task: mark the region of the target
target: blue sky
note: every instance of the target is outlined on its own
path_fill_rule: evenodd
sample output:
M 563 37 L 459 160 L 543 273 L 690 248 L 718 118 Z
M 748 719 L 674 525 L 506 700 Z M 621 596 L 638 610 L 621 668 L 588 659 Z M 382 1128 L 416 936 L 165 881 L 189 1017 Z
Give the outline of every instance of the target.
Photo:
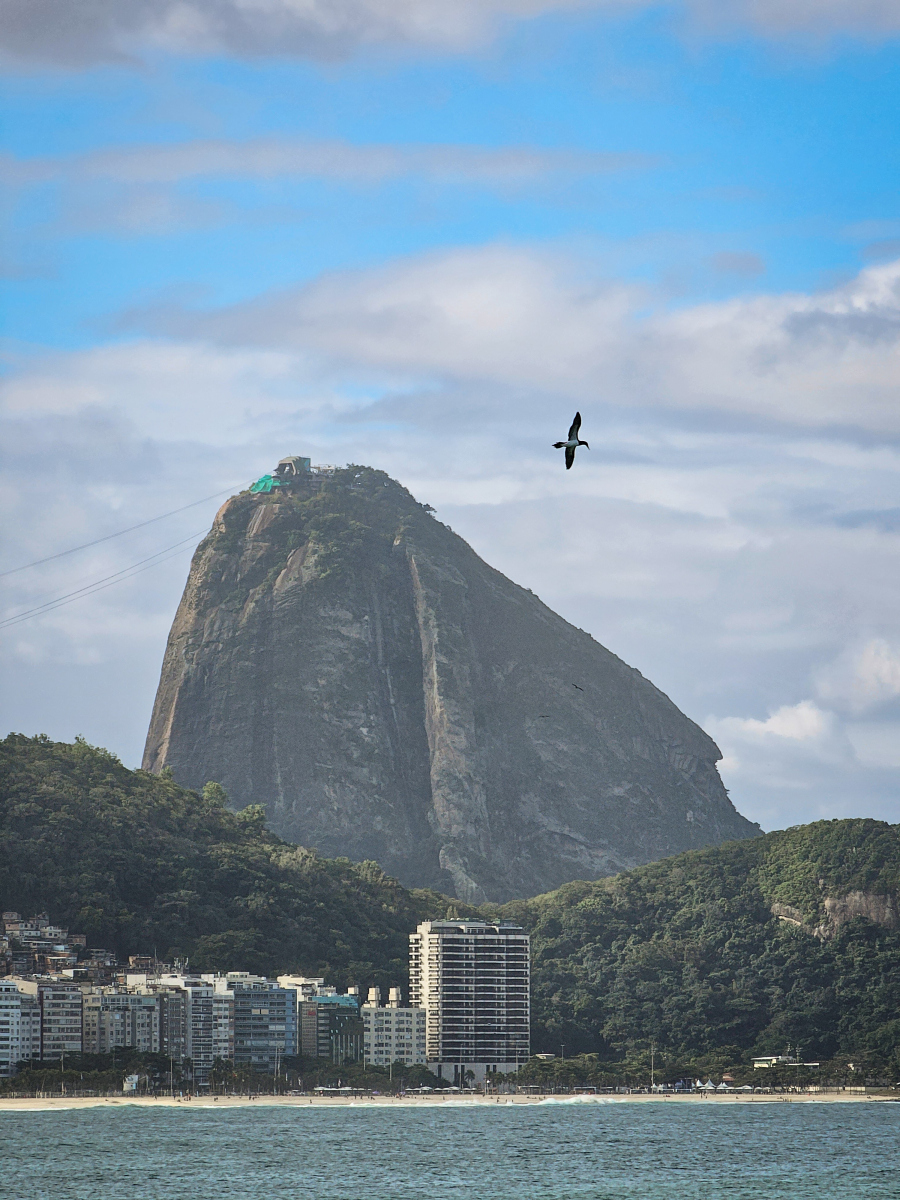
M 548 16 L 517 26 L 473 55 L 359 54 L 340 63 L 151 57 L 140 69 L 100 66 L 89 70 L 6 75 L 4 149 L 25 164 L 51 159 L 50 177 L 23 189 L 12 225 L 12 257 L 26 267 L 42 266 L 41 278 L 23 278 L 10 290 L 7 333 L 38 344 L 84 345 L 123 308 L 181 288 L 202 304 L 229 303 L 339 267 L 367 265 L 436 247 L 490 242 L 574 240 L 625 277 L 661 279 L 682 299 L 767 289 L 815 288 L 858 267 L 898 234 L 896 195 L 900 163 L 896 111 L 900 74 L 896 42 L 874 47 L 839 37 L 826 48 L 775 45 L 759 39 L 691 43 L 672 35 L 672 18 L 655 12 L 624 21 L 586 13 Z M 354 146 L 525 148 L 571 155 L 610 155 L 610 169 L 592 163 L 548 165 L 526 178 L 461 178 L 458 172 L 401 167 L 386 177 L 299 175 L 200 174 L 137 190 L 83 177 L 86 155 L 225 140 L 245 145 L 259 139 L 338 141 Z
M 368 461 L 396 475 L 494 563 L 638 667 L 720 740 L 724 775 L 739 808 L 768 827 L 851 812 L 900 819 L 900 618 L 897 614 L 900 439 L 900 14 L 892 0 L 724 0 L 718 6 L 516 0 L 237 4 L 235 0 L 104 0 L 63 30 L 42 1 L 6 0 L 3 144 L 6 171 L 2 495 L 10 524 L 4 561 L 13 567 L 250 479 L 290 450 L 327 462 Z M 5 631 L 3 725 L 67 738 L 81 732 L 137 763 L 165 638 L 187 567 L 184 555 L 113 589 Z M 7 615 L 126 566 L 208 525 L 216 501 L 88 552 L 1 579 Z M 576 473 L 564 473 L 550 448 L 577 407 L 583 411 L 593 451 Z M 34 488 L 36 464 L 52 465 L 53 486 Z

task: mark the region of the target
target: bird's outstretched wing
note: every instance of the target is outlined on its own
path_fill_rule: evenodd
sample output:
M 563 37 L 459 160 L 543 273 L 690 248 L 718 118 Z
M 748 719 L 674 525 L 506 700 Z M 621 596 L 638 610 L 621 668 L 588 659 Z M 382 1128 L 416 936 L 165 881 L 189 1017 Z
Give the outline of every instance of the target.
M 571 468 L 573 464 L 575 455 L 575 447 L 573 446 L 567 445 L 565 449 L 565 461 L 567 470 Z
M 574 419 L 568 433 L 568 440 L 578 439 L 581 423 L 581 419 L 580 412 L 576 412 Z

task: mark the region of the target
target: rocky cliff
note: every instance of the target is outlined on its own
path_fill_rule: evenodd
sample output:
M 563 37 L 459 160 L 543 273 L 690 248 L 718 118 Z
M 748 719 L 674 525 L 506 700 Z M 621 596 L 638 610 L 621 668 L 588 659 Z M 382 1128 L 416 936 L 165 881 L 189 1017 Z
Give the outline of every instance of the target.
M 636 671 L 481 560 L 468 545 L 382 472 L 355 466 L 287 495 L 237 495 L 224 505 L 196 554 L 168 643 L 143 762 L 151 772 L 170 766 L 178 783 L 192 787 L 218 780 L 238 806 L 261 803 L 275 832 L 327 855 L 376 860 L 408 886 L 432 886 L 469 901 L 504 900 L 548 890 L 574 878 L 596 878 L 680 851 L 759 833 L 730 803 L 714 765 L 721 754 L 711 739 Z

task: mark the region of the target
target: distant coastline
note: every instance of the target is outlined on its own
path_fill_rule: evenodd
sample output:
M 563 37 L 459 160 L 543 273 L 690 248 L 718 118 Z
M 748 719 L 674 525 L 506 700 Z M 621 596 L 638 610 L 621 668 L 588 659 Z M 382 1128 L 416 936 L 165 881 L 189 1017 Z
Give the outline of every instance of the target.
M 253 1098 L 246 1096 L 196 1097 L 191 1100 L 167 1097 L 88 1097 L 0 1098 L 0 1113 L 30 1111 L 57 1111 L 103 1107 L 111 1109 L 123 1107 L 205 1109 L 221 1110 L 250 1107 L 427 1107 L 431 1106 L 494 1107 L 505 1105 L 603 1105 L 629 1103 L 717 1105 L 747 1104 L 900 1102 L 900 1098 L 886 1094 L 851 1092 L 704 1095 L 699 1093 L 661 1095 L 644 1093 L 570 1096 L 563 1095 L 453 1096 L 374 1096 L 338 1097 L 261 1095 Z

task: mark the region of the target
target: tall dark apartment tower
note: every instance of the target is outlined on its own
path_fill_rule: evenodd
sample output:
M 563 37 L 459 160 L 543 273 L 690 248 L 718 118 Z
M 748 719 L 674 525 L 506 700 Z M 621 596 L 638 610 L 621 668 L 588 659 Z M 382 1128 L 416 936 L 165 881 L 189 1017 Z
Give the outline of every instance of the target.
M 520 926 L 464 920 L 424 921 L 410 937 L 410 1004 L 426 1010 L 426 1058 L 429 1067 L 443 1080 L 463 1087 L 468 1082 L 482 1082 L 488 1072 L 514 1073 L 530 1055 L 530 939 Z

